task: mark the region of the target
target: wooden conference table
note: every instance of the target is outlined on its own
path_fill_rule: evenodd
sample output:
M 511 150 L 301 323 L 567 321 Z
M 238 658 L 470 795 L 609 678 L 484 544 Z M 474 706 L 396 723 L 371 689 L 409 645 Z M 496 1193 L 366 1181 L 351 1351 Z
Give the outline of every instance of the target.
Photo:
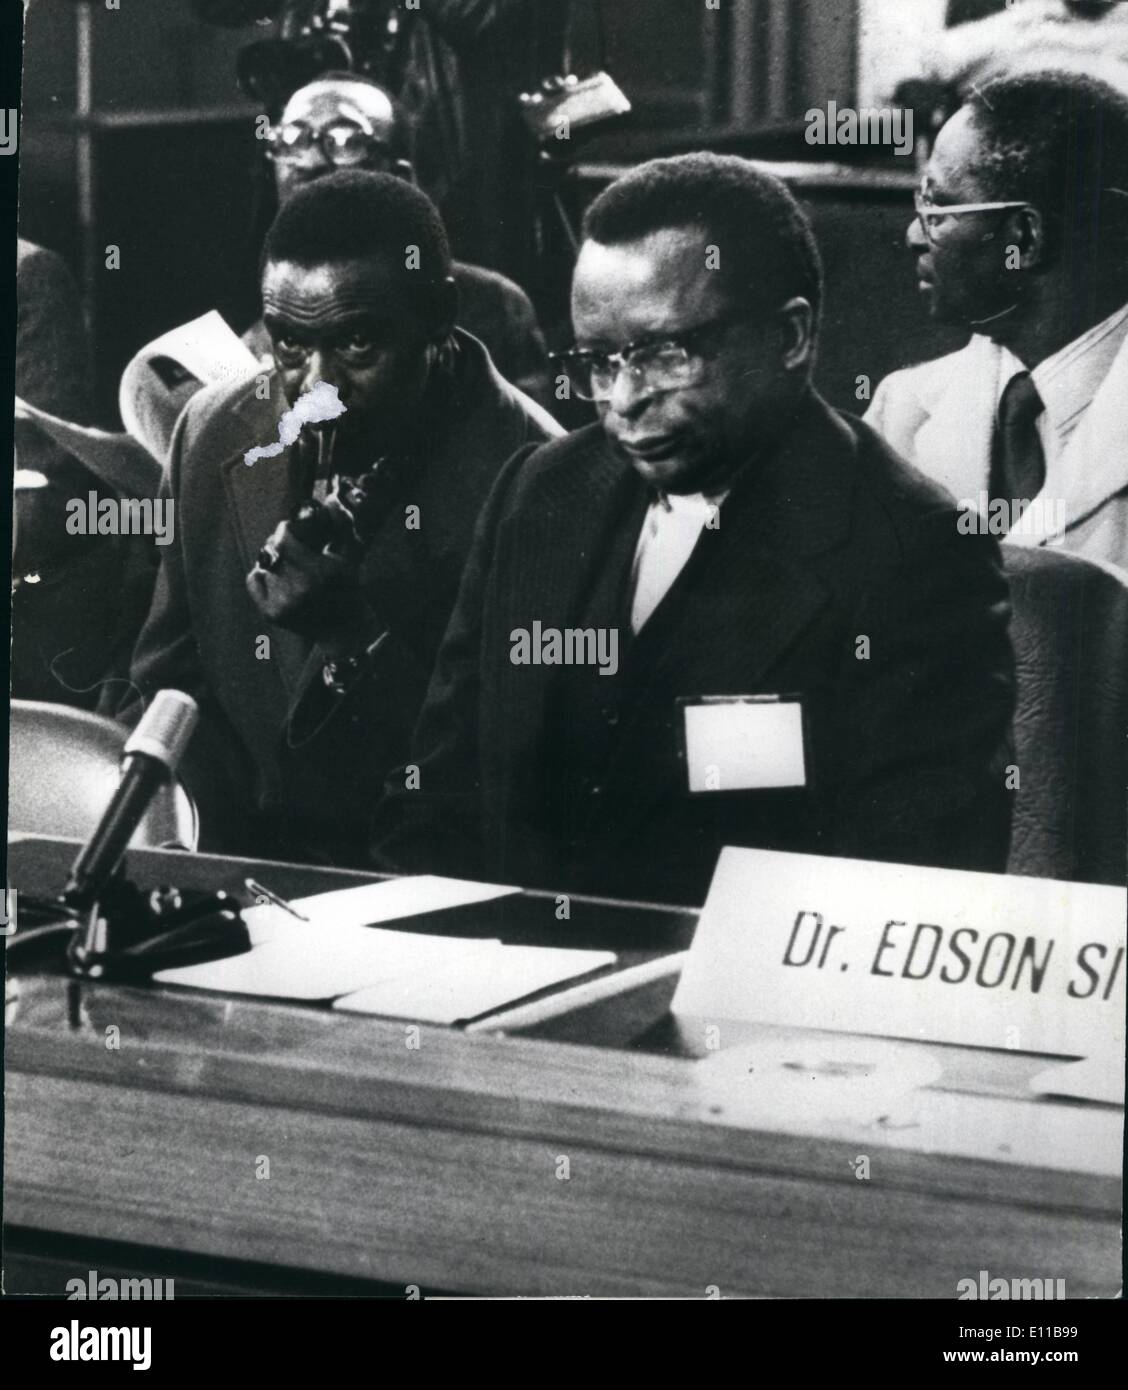
M 945 1066 L 918 1112 L 894 1106 L 877 1120 L 807 1111 L 764 1119 L 702 1083 L 703 1066 L 677 1046 L 668 1012 L 672 975 L 520 1036 L 421 1025 L 416 1048 L 407 1046 L 405 1022 L 167 988 L 81 983 L 31 967 L 8 975 L 5 1207 L 7 1293 L 57 1290 L 88 1268 L 177 1275 L 177 1298 L 195 1292 L 327 1292 L 335 1278 L 357 1292 L 581 1295 L 955 1297 L 962 1277 L 1064 1278 L 1068 1297 L 1114 1296 L 1119 1283 L 1121 1108 L 1035 1098 L 1026 1083 L 1045 1061 L 1018 1054 L 929 1045 Z M 570 922 L 556 922 L 552 896 L 526 894 L 509 939 L 541 939 L 559 944 L 610 946 L 626 967 L 686 948 L 696 914 L 572 898 Z M 248 873 L 287 897 L 373 880 L 371 875 L 160 851 L 133 851 L 128 866 L 135 883 L 224 888 L 243 897 Z M 58 893 L 78 847 L 73 841 L 18 837 L 9 846 L 9 883 L 23 894 Z M 483 932 L 498 935 L 498 919 L 485 914 Z M 107 1047 L 108 1027 L 120 1029 L 120 1046 Z M 797 1034 L 764 1026 L 764 1038 Z

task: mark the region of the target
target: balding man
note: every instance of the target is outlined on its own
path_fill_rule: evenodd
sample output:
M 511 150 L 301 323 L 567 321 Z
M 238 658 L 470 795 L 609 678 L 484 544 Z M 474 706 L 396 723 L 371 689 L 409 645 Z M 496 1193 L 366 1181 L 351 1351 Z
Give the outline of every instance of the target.
M 389 172 L 414 182 L 406 119 L 401 109 L 384 90 L 363 75 L 343 72 L 327 74 L 299 89 L 290 98 L 277 125 L 271 131 L 270 150 L 279 202 L 284 203 L 299 189 L 337 168 Z M 497 272 L 455 260 L 451 270 L 458 289 L 458 324 L 485 343 L 501 375 L 547 407 L 551 401 L 547 355 L 532 303 L 520 286 Z M 270 351 L 268 337 L 260 320 L 244 336 L 244 341 L 258 354 Z

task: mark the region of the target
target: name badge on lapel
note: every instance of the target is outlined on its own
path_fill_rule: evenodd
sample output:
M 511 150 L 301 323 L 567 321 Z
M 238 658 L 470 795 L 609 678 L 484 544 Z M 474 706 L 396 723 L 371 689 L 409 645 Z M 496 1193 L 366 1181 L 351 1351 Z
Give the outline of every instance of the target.
M 725 792 L 806 787 L 808 783 L 803 706 L 798 695 L 764 695 L 679 697 L 678 703 L 683 712 L 683 749 L 689 793 Z

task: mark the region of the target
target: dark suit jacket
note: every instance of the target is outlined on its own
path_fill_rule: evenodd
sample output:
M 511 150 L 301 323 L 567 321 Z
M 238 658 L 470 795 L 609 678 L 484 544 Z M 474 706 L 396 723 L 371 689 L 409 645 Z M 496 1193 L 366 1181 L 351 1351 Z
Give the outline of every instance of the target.
M 548 415 L 498 376 L 480 342 L 460 334 L 455 384 L 421 406 L 420 463 L 368 548 L 360 571 L 363 593 L 391 631 L 368 678 L 343 699 L 331 695 L 320 678 L 325 656 L 315 644 L 267 622 L 245 590 L 245 578 L 269 533 L 304 499 L 295 450 L 246 466 L 244 450 L 275 439 L 284 399 L 275 379 L 269 400 L 257 400 L 255 379 L 208 388 L 190 400 L 176 428 L 164 490 L 176 503 L 175 541 L 164 552 L 152 608 L 135 650 L 132 678 L 145 696 L 170 685 L 197 696 L 205 716 L 192 744 L 185 782 L 201 803 L 202 843 L 230 850 L 347 863 L 360 859 L 375 793 L 389 769 L 406 756 L 407 742 L 453 602 L 478 511 L 503 462 L 518 448 L 560 432 Z M 419 507 L 419 529 L 407 529 L 405 506 Z M 301 728 L 291 716 L 301 704 Z
M 459 295 L 458 324 L 484 344 L 500 374 L 543 406 L 551 409 L 553 402 L 546 345 L 530 298 L 515 282 L 500 274 L 486 268 L 455 261 L 452 268 Z M 269 335 L 261 318 L 243 334 L 243 342 L 259 357 L 272 351 Z
M 721 509 L 719 529 L 704 531 L 690 560 L 628 653 L 629 699 L 590 705 L 580 726 L 564 692 L 581 690 L 574 671 L 558 666 L 513 664 L 511 634 L 517 628 L 576 626 L 594 616 L 586 595 L 608 552 L 634 544 L 649 498 L 637 473 L 613 457 L 596 425 L 511 460 L 486 505 L 413 744 L 418 790 L 393 775 L 377 818 L 376 857 L 385 866 L 438 869 L 512 882 L 690 903 L 702 902 L 719 851 L 724 844 L 1002 870 L 1010 825 L 1004 780 L 1014 697 L 1007 591 L 993 539 L 959 535 L 952 499 L 895 456 L 870 428 L 810 397 L 777 451 L 740 477 Z M 682 759 L 679 695 L 801 693 L 809 725 L 810 786 L 800 791 L 689 793 Z M 563 786 L 586 791 L 585 798 L 560 798 Z M 857 658 L 861 636 L 869 638 L 869 659 Z M 587 768 L 585 748 L 604 750 Z M 601 677 L 588 682 L 598 701 Z

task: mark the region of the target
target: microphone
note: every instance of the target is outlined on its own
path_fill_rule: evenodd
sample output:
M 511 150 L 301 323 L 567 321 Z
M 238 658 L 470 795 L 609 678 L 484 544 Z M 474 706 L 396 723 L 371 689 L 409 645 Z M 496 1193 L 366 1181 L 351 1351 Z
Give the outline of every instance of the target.
M 72 908 L 81 911 L 94 907 L 119 867 L 131 839 L 159 788 L 172 778 L 198 721 L 198 704 L 184 692 L 170 689 L 160 690 L 124 746 L 121 781 L 92 836 L 75 861 L 62 900 Z

